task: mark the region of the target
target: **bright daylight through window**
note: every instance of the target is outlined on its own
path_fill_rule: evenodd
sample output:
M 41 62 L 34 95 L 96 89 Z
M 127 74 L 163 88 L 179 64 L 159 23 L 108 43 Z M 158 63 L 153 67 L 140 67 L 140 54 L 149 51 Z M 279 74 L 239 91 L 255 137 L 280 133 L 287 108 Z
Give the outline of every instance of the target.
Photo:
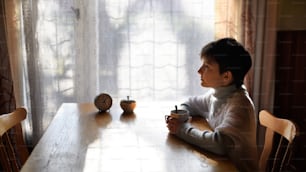
M 155 0 L 146 1 L 142 0 L 106 0 L 94 1 L 85 6 L 84 2 L 74 3 L 70 0 L 54 2 L 56 1 L 40 1 L 38 8 L 39 18 L 37 26 L 37 31 L 42 74 L 46 82 L 43 92 L 52 100 L 56 96 L 66 100 L 88 101 L 99 92 L 108 92 L 115 97 L 121 98 L 129 95 L 137 99 L 143 99 L 154 100 L 179 98 L 183 96 L 197 94 L 201 90 L 196 69 L 200 66 L 199 52 L 203 45 L 214 38 L 214 1 L 188 0 L 173 1 Z M 47 79 L 52 77 L 54 80 Z
M 34 47 L 33 51 L 34 59 L 30 61 L 28 76 L 34 78 L 30 80 L 29 87 L 35 87 L 41 98 L 35 98 L 37 114 L 43 114 L 42 129 L 47 127 L 55 112 L 63 102 L 92 102 L 97 94 L 104 92 L 108 93 L 115 99 L 122 99 L 128 96 L 138 101 L 158 101 L 183 99 L 189 96 L 199 94 L 205 91 L 200 85 L 200 80 L 197 70 L 200 66 L 201 62 L 199 55 L 202 46 L 214 39 L 215 13 L 215 1 L 211 0 L 96 0 L 89 1 L 72 0 L 37 0 L 37 11 L 33 17 L 36 21 Z

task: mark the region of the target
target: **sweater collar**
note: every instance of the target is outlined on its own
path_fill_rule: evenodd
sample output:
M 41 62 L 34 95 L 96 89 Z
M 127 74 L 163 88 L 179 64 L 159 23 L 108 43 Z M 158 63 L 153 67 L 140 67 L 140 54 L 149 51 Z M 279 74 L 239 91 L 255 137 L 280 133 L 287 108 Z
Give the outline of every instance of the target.
M 228 86 L 222 87 L 214 88 L 214 92 L 213 95 L 217 98 L 221 98 L 226 97 L 236 90 L 237 90 L 236 86 L 233 84 Z

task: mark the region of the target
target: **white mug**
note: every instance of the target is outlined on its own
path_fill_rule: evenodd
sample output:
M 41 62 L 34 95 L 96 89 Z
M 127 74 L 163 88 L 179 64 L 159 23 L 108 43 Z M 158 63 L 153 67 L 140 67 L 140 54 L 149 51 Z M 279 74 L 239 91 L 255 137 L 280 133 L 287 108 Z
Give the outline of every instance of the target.
M 171 114 L 169 115 L 165 115 L 165 120 L 167 124 L 168 122 L 171 118 L 177 119 L 182 122 L 186 122 L 189 118 L 188 111 L 184 110 L 171 110 Z

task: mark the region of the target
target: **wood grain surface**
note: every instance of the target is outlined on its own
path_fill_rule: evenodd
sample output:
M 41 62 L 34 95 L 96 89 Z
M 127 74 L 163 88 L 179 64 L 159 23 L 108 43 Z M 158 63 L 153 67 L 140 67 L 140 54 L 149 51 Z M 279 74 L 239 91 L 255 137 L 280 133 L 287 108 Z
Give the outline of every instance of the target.
M 41 172 L 45 171 L 56 172 L 82 172 L 86 171 L 91 172 L 184 172 L 237 171 L 232 163 L 225 157 L 218 156 L 200 149 L 187 143 L 168 133 L 164 118 L 165 115 L 169 115 L 174 106 L 171 102 L 138 102 L 133 114 L 124 114 L 119 105 L 119 101 L 115 101 L 109 112 L 99 113 L 92 103 L 64 103 L 59 109 L 55 117 L 45 133 L 34 149 L 25 165 L 20 172 Z M 192 123 L 203 129 L 207 129 L 206 122 L 198 118 L 193 118 Z

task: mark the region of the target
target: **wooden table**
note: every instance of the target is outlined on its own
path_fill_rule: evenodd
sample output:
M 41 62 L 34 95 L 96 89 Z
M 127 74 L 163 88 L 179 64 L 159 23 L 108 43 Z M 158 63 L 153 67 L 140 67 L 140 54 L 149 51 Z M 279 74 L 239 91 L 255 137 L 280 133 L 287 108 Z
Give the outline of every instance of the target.
M 179 172 L 232 171 L 237 171 L 232 163 L 225 157 L 220 157 L 204 151 L 183 141 L 172 135 L 168 134 L 168 130 L 164 121 L 164 116 L 169 113 L 174 106 L 171 102 L 151 103 L 144 103 L 138 102 L 134 114 L 123 114 L 118 102 L 114 101 L 112 107 L 109 112 L 99 113 L 92 103 L 85 103 L 81 104 L 73 103 L 64 103 L 59 109 L 55 117 L 41 139 L 36 146 L 20 172 L 81 172 L 85 171 L 92 172 Z M 205 122 L 194 118 L 191 122 L 205 129 Z

